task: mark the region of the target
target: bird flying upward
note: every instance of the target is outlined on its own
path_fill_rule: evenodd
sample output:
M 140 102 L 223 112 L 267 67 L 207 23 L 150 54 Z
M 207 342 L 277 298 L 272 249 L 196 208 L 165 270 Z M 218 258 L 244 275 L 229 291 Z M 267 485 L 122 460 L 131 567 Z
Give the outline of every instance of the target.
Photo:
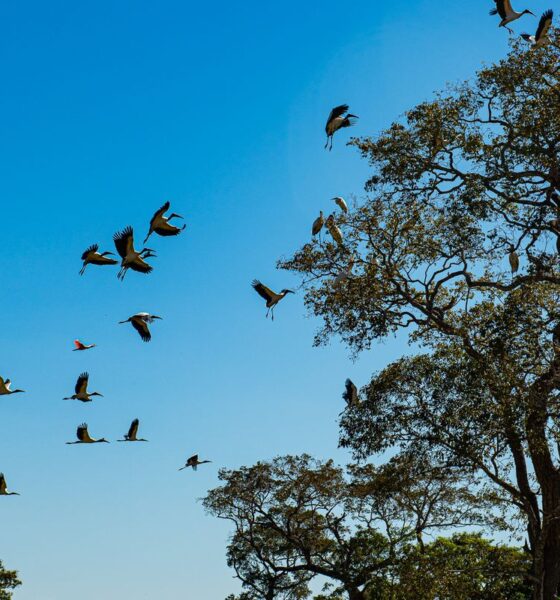
M 186 225 L 179 227 L 170 224 L 169 221 L 173 218 L 177 218 L 184 219 L 180 214 L 173 213 L 167 217 L 163 214 L 168 211 L 170 207 L 170 203 L 168 200 L 162 207 L 155 212 L 150 222 L 150 226 L 149 231 L 143 243 L 145 244 L 153 232 L 163 237 L 171 236 L 175 236 L 185 229 Z
M 19 493 L 15 492 L 8 492 L 7 490 L 7 486 L 4 474 L 0 472 L 0 496 L 20 495 Z
M 72 351 L 82 351 L 90 349 L 96 347 L 96 344 L 92 344 L 88 345 L 82 343 L 80 340 L 76 339 L 74 342 L 75 347 Z
M 280 293 L 276 293 L 256 279 L 252 283 L 253 288 L 266 302 L 267 311 L 266 315 L 267 319 L 270 313 L 273 321 L 274 319 L 274 307 L 288 294 L 294 294 L 293 290 L 283 289 Z
M 24 393 L 25 391 L 21 389 L 16 389 L 12 390 L 11 387 L 11 381 L 10 379 L 6 379 L 4 380 L 1 376 L 0 378 L 0 396 L 3 395 L 9 395 L 17 393 Z
M 185 465 L 181 468 L 178 470 L 180 471 L 187 468 L 191 468 L 194 470 L 192 471 L 197 471 L 198 466 L 204 464 L 211 463 L 212 461 L 207 460 L 201 461 L 199 460 L 199 456 L 200 455 L 196 454 L 187 459 Z
M 144 248 L 139 252 L 134 249 L 134 235 L 132 227 L 129 226 L 124 229 L 113 236 L 114 243 L 118 253 L 122 257 L 121 268 L 118 274 L 118 278 L 123 281 L 128 269 L 146 274 L 150 273 L 153 269 L 144 259 L 156 256 L 155 251 L 148 248 Z
M 519 12 L 513 10 L 510 0 L 494 0 L 496 7 L 490 11 L 490 16 L 498 15 L 502 18 L 499 27 L 505 27 L 511 34 L 513 31 L 508 25 L 526 14 L 529 14 L 535 16 L 530 10 L 526 10 Z
M 333 139 L 334 135 L 339 129 L 349 127 L 355 124 L 357 117 L 358 116 L 348 113 L 349 105 L 343 104 L 332 109 L 329 115 L 325 128 L 327 140 L 325 147 L 332 151 Z M 330 149 L 329 146 L 329 140 L 330 142 Z
M 88 264 L 99 265 L 99 266 L 110 265 L 114 265 L 118 264 L 118 261 L 107 257 L 114 254 L 111 252 L 98 253 L 99 248 L 98 244 L 94 244 L 85 250 L 82 255 L 81 258 L 83 262 L 83 266 L 80 271 L 80 275 L 83 275 L 85 271 Z
M 134 315 L 125 320 L 118 323 L 122 324 L 130 322 L 139 334 L 141 338 L 145 342 L 149 342 L 151 339 L 151 333 L 149 329 L 148 324 L 152 323 L 156 320 L 161 320 L 161 317 L 144 312 L 142 312 Z
M 96 439 L 90 437 L 88 430 L 88 426 L 86 423 L 82 423 L 82 424 L 78 426 L 76 433 L 77 441 L 71 442 L 66 442 L 67 445 L 80 444 L 105 443 L 109 443 L 109 441 L 104 438 Z
M 550 41 L 548 35 L 548 33 L 552 25 L 553 17 L 553 10 L 548 10 L 541 16 L 537 30 L 534 36 L 526 33 L 521 34 L 522 38 L 531 43 L 535 47 L 543 45 Z
M 128 433 L 124 435 L 124 439 L 118 440 L 116 441 L 121 442 L 148 442 L 148 440 L 141 438 L 137 438 L 137 434 L 139 426 L 139 421 L 136 417 L 131 423 Z
M 84 372 L 79 375 L 75 387 L 75 393 L 70 397 L 63 398 L 63 400 L 78 400 L 82 402 L 91 402 L 93 396 L 98 396 L 103 397 L 103 395 L 97 392 L 89 393 L 87 390 L 89 379 L 89 374 L 86 372 Z

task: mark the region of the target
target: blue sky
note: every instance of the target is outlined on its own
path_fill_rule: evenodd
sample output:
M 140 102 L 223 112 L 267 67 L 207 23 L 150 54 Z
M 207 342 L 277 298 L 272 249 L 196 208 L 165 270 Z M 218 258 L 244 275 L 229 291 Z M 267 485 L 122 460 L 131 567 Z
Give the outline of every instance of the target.
M 319 323 L 305 314 L 301 295 L 286 298 L 272 323 L 249 283 L 255 276 L 277 290 L 299 284 L 290 274 L 275 271 L 275 262 L 308 240 L 310 227 L 319 210 L 330 210 L 332 196 L 361 196 L 368 169 L 356 152 L 344 145 L 349 132 L 337 135 L 332 153 L 324 152 L 324 121 L 333 105 L 347 102 L 360 119 L 352 134 L 373 134 L 449 81 L 460 81 L 507 52 L 507 35 L 487 13 L 493 2 L 480 0 L 467 5 L 436 0 L 356 1 L 346 6 L 334 1 L 265 3 L 99 0 L 95 3 L 18 1 L 6 0 L 0 7 L 1 96 L 0 190 L 3 221 L 0 243 L 0 272 L 3 280 L 0 372 L 28 393 L 0 399 L 0 466 L 11 488 L 23 494 L 0 501 L 0 559 L 20 572 L 25 585 L 15 593 L 16 600 L 71 600 L 78 591 L 82 600 L 123 598 L 217 600 L 238 588 L 223 558 L 229 526 L 205 516 L 198 500 L 217 483 L 218 466 L 235 467 L 282 454 L 306 452 L 343 461 L 348 457 L 337 449 L 337 422 L 344 379 L 349 376 L 362 386 L 376 369 L 408 350 L 403 340 L 389 340 L 353 362 L 337 340 L 326 348 L 312 349 L 312 337 Z M 94 241 L 111 251 L 113 233 L 130 223 L 143 236 L 152 213 L 167 199 L 186 219 L 187 229 L 179 238 L 151 240 L 158 253 L 151 276 L 130 273 L 121 285 L 114 269 L 89 267 L 83 279 L 78 276 L 81 252 Z M 78 423 L 86 420 L 94 437 L 120 438 L 134 416 L 141 419 L 141 432 L 151 443 L 69 446 Z M 144 345 L 132 329 L 116 322 L 143 310 L 164 316 L 153 328 L 153 342 Z M 92 388 L 105 394 L 90 405 L 62 402 L 83 370 L 90 372 Z M 194 451 L 215 462 L 195 473 L 177 470 Z M 99 344 L 88 353 L 71 353 L 73 338 Z M 515 26 L 517 32 L 536 28 L 536 20 L 528 17 Z M 530 7 L 538 14 L 550 6 L 534 1 Z

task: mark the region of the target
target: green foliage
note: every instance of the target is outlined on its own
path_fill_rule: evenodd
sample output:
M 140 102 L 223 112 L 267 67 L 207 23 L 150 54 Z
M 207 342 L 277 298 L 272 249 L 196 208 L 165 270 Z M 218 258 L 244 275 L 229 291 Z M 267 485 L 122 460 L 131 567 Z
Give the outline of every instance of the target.
M 21 585 L 21 581 L 19 581 L 16 571 L 9 571 L 5 569 L 1 561 L 0 562 L 0 600 L 10 600 L 12 597 L 11 589 L 12 590 Z

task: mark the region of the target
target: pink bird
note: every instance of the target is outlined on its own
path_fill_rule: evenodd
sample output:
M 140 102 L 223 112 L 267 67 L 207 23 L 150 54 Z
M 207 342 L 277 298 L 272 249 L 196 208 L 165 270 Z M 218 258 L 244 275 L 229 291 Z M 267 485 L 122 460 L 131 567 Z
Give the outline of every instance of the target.
M 75 340 L 74 343 L 75 347 L 72 351 L 82 351 L 90 349 L 96 346 L 96 344 L 85 345 L 79 340 Z

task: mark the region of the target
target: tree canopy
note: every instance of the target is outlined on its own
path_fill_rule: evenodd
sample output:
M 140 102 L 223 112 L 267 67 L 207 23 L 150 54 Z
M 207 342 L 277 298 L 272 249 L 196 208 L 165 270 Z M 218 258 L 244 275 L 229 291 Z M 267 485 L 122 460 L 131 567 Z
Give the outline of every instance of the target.
M 16 571 L 10 571 L 5 569 L 1 560 L 0 563 L 0 600 L 9 600 L 13 597 L 11 591 L 17 587 L 21 585 L 21 583 L 18 578 Z

